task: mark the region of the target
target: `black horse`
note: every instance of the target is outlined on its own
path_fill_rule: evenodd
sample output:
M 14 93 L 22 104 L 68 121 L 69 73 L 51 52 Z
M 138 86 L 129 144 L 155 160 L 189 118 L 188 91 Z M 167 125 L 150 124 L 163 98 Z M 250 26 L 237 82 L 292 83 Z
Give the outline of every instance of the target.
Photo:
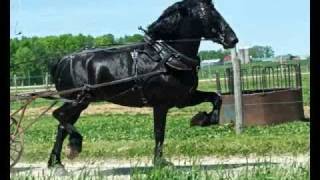
M 87 50 L 66 56 L 56 63 L 51 70 L 53 80 L 58 91 L 80 87 L 88 87 L 81 91 L 61 96 L 74 102 L 67 102 L 53 112 L 53 116 L 59 121 L 57 136 L 48 164 L 49 167 L 62 167 L 60 156 L 64 139 L 69 135 L 69 153 L 68 158 L 73 158 L 82 150 L 82 137 L 74 126 L 82 111 L 87 108 L 90 102 L 107 101 L 125 106 L 136 107 L 148 106 L 153 107 L 155 144 L 154 159 L 154 164 L 167 162 L 162 158 L 162 152 L 165 132 L 166 116 L 169 109 L 173 107 L 181 108 L 195 105 L 205 102 L 211 102 L 214 106 L 210 113 L 199 114 L 194 117 L 202 125 L 216 124 L 219 120 L 219 112 L 222 101 L 219 94 L 212 92 L 197 91 L 198 79 L 197 74 L 200 61 L 197 55 L 201 38 L 210 39 L 214 42 L 221 44 L 225 48 L 233 48 L 238 41 L 235 33 L 215 8 L 210 0 L 184 0 L 174 4 L 165 10 L 161 16 L 147 28 L 144 41 L 138 45 L 116 48 Z M 92 89 L 92 85 L 115 81 L 119 83 Z

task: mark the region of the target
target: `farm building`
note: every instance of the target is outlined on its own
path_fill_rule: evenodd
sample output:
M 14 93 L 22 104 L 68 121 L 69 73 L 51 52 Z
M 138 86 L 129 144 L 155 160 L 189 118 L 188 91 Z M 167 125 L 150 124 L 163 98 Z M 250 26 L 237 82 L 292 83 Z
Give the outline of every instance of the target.
M 223 61 L 220 59 L 212 59 L 208 60 L 202 60 L 200 64 L 201 67 L 209 66 L 214 65 L 219 65 L 223 64 Z
M 232 60 L 231 55 L 226 55 L 223 60 L 224 63 L 231 63 L 231 58 Z
M 286 61 L 291 60 L 298 60 L 302 59 L 298 56 L 296 56 L 289 54 L 285 55 L 281 55 L 276 57 L 277 62 L 278 61 L 282 60 Z

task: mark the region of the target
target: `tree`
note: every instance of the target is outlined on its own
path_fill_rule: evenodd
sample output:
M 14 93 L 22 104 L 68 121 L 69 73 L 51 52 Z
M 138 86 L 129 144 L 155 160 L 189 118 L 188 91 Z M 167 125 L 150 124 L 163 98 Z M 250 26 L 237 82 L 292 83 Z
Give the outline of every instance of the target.
M 111 34 L 106 34 L 108 35 L 99 36 L 95 38 L 94 43 L 95 41 L 95 46 L 99 47 L 100 46 L 109 46 L 114 44 L 115 43 L 114 36 Z
M 222 59 L 227 55 L 231 53 L 227 50 L 218 49 L 220 50 L 215 51 L 217 50 L 204 51 L 200 51 L 199 54 L 201 60 L 216 59 Z
M 125 41 L 129 43 L 138 42 L 142 41 L 143 40 L 143 36 L 139 34 L 135 34 L 131 36 L 125 36 Z
M 271 46 L 266 46 L 265 49 L 265 55 L 267 58 L 274 57 L 274 52 Z
M 81 51 L 86 48 L 92 48 L 102 46 L 109 46 L 120 43 L 123 44 L 129 43 L 140 42 L 143 38 L 143 36 L 139 34 L 135 34 L 131 36 L 120 37 L 117 39 L 111 34 L 102 35 L 95 38 L 93 36 L 80 34 L 78 35 L 67 34 L 63 34 L 58 36 L 34 37 L 24 37 L 24 36 L 20 39 L 14 38 L 10 40 L 10 71 L 11 75 L 15 74 L 20 75 L 25 75 L 30 73 L 32 75 L 38 75 L 48 71 L 48 65 L 60 59 L 64 56 L 73 52 Z
M 252 56 L 254 58 L 269 58 L 274 56 L 274 52 L 271 46 L 260 46 L 256 45 L 249 49 L 249 56 Z
M 36 58 L 34 54 L 31 50 L 30 48 L 26 47 L 21 47 L 23 48 L 19 48 L 14 55 L 13 58 L 14 65 L 11 67 L 14 69 L 10 70 L 14 73 L 22 75 L 27 75 L 28 72 L 31 71 L 35 70 L 35 66 L 33 66 L 34 63 Z M 27 68 L 23 68 L 26 67 L 26 64 L 28 64 Z

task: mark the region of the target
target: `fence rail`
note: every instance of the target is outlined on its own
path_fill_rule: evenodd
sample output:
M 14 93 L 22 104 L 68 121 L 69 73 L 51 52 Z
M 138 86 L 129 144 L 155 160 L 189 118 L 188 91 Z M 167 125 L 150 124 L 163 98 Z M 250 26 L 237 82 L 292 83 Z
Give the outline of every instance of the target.
M 241 68 L 241 83 L 242 91 L 248 91 L 253 90 L 258 91 L 263 90 L 267 91 L 273 89 L 299 88 L 303 87 L 302 86 L 301 75 L 301 68 L 299 64 L 285 64 L 287 65 L 265 66 L 253 66 L 250 68 Z M 217 91 L 221 93 L 233 93 L 233 75 L 232 68 L 228 68 L 221 72 L 214 72 L 215 76 L 216 86 Z M 222 75 L 225 78 L 221 78 Z
M 23 91 L 41 89 L 50 89 L 54 87 L 51 81 L 51 77 L 49 73 L 45 73 L 37 76 L 18 76 L 14 75 L 10 77 L 10 91 Z M 222 87 L 221 92 L 227 91 L 228 85 L 230 77 L 230 72 L 228 72 L 231 67 L 231 64 L 224 65 L 214 65 L 202 67 L 198 73 L 199 79 L 201 80 L 210 79 L 216 81 L 218 87 Z M 255 75 L 261 73 L 259 67 L 274 67 L 281 66 L 280 63 L 276 63 L 263 63 L 260 65 L 255 64 L 257 63 L 248 64 L 241 66 L 243 67 L 241 73 L 245 74 L 242 78 L 242 85 L 248 89 L 251 84 L 249 84 L 257 81 L 261 83 L 261 75 Z M 281 72 L 280 68 L 275 69 L 266 69 L 264 73 L 269 73 L 274 74 L 274 77 L 272 76 L 269 78 L 279 78 L 279 72 Z M 309 73 L 310 63 L 306 62 L 300 66 L 300 70 L 302 74 Z M 278 87 L 284 86 L 284 83 L 296 83 L 291 81 L 292 75 L 286 78 L 291 78 L 284 81 L 278 81 L 274 82 L 266 81 L 268 83 L 274 83 L 279 82 Z M 292 69 L 283 69 L 282 68 L 282 73 L 287 74 L 287 71 L 292 71 Z M 258 89 L 265 84 L 257 84 Z M 254 69 L 251 72 L 250 69 Z M 284 67 L 285 65 L 281 65 Z M 269 86 L 271 84 L 267 84 Z M 251 73 L 250 75 L 249 70 Z M 219 79 L 219 81 L 216 80 Z

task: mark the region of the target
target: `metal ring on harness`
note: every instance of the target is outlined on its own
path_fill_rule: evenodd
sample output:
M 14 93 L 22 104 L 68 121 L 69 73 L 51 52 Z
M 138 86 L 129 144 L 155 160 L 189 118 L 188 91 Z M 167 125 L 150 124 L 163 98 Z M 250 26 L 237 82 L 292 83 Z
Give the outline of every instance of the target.
M 134 80 L 135 84 L 132 88 L 133 92 L 135 90 L 139 91 L 141 99 L 143 104 L 148 104 L 148 102 L 143 92 L 143 81 L 138 75 L 138 67 L 137 69 L 138 61 L 138 53 L 135 49 L 134 51 L 130 53 L 132 57 L 134 66 L 134 78 L 135 76 Z

